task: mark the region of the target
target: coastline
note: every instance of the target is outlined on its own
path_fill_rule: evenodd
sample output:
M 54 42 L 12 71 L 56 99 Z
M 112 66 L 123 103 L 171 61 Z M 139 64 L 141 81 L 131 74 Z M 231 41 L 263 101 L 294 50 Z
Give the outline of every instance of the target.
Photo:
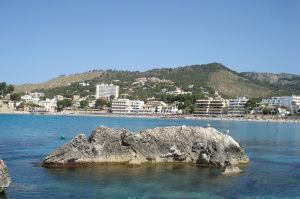
M 217 121 L 230 121 L 253 122 L 264 122 L 269 123 L 267 122 L 284 123 L 291 123 L 300 124 L 300 119 L 299 117 L 295 119 L 287 118 L 255 118 L 233 117 L 204 117 L 189 115 L 161 115 L 157 114 L 155 115 L 151 114 L 147 115 L 137 114 L 124 114 L 102 113 L 97 113 L 97 114 L 84 111 L 59 112 L 51 113 L 34 113 L 22 111 L 13 111 L 9 112 L 0 112 L 0 115 L 37 115 L 56 116 L 87 117 L 101 117 L 124 118 L 133 118 L 156 119 L 181 119 L 194 120 Z

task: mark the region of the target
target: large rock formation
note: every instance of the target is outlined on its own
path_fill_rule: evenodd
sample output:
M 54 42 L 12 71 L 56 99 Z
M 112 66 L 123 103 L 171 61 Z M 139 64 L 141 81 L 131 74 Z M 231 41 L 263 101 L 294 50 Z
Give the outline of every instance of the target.
M 132 133 L 126 130 L 118 130 L 105 127 L 98 127 L 87 140 L 83 133 L 77 136 L 69 142 L 47 156 L 42 163 L 43 166 L 49 167 L 72 166 L 87 163 L 123 163 L 130 164 L 151 163 L 178 162 L 193 163 L 202 166 L 223 167 L 248 163 L 249 159 L 245 153 L 243 147 L 230 136 L 222 133 L 213 128 L 192 127 L 180 126 L 176 127 L 161 127 L 142 131 L 138 133 Z
M 5 189 L 10 185 L 11 181 L 10 177 L 7 170 L 6 166 L 3 161 L 3 160 L 0 159 L 0 194 L 2 191 L 3 193 Z

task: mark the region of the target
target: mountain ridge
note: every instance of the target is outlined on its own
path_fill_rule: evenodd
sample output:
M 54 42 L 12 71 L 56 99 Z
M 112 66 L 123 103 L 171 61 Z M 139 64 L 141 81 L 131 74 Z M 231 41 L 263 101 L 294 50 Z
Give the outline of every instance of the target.
M 173 68 L 156 68 L 141 72 L 142 71 L 110 70 L 94 70 L 86 72 L 73 74 L 65 76 L 60 76 L 39 84 L 28 84 L 16 85 L 16 92 L 23 92 L 37 90 L 43 90 L 66 87 L 73 83 L 79 82 L 90 81 L 94 84 L 102 82 L 106 83 L 110 83 L 114 80 L 120 80 L 126 82 L 130 82 L 139 77 L 157 77 L 163 79 L 168 79 L 175 82 L 176 86 L 185 88 L 187 85 L 192 84 L 196 87 L 208 87 L 218 91 L 223 95 L 232 97 L 237 96 L 258 97 L 262 97 L 285 94 L 300 94 L 300 76 L 291 74 L 283 73 L 278 74 L 270 73 L 244 72 L 239 73 L 219 63 L 210 63 L 206 64 L 185 66 L 181 66 Z

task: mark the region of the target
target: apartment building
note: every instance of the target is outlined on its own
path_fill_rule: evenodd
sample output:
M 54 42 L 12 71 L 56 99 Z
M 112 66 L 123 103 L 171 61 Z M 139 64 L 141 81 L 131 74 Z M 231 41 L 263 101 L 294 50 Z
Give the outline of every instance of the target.
M 224 114 L 225 109 L 226 105 L 226 101 L 225 100 L 221 98 L 217 98 L 213 99 L 214 98 L 212 98 L 206 99 L 201 99 L 196 101 L 195 106 L 194 115 L 205 116 L 210 116 L 214 117 L 219 116 Z
M 21 100 L 25 101 L 27 103 L 33 104 L 37 104 L 40 99 L 39 98 L 35 98 L 30 95 L 23 95 L 22 97 L 21 95 Z
M 273 97 L 266 99 L 262 99 L 262 102 L 261 100 L 260 105 L 266 105 L 270 107 L 283 107 L 287 108 L 292 112 L 296 113 L 298 112 L 298 108 L 300 105 L 300 96 L 296 96 L 292 95 L 293 96 L 287 96 Z
M 111 84 L 97 84 L 96 87 L 96 99 L 100 98 L 111 99 L 109 98 L 113 97 L 113 99 L 117 99 L 119 96 L 119 86 Z
M 180 113 L 176 105 L 168 105 L 163 102 L 159 101 L 150 101 L 144 105 L 144 101 L 138 100 L 120 99 L 116 99 L 112 101 L 112 113 L 120 114 L 124 113 L 141 114 L 153 114 L 157 113 L 168 114 L 175 114 Z
M 238 97 L 234 99 L 229 99 L 228 104 L 228 110 L 227 114 L 230 116 L 235 117 L 239 117 L 243 116 L 246 112 L 246 102 L 249 100 L 245 97 Z
M 131 100 L 127 99 L 116 99 L 112 101 L 112 105 L 111 109 L 112 113 L 116 113 L 120 114 L 125 113 L 130 113 L 131 109 Z
M 47 99 L 39 101 L 38 104 L 39 105 L 42 107 L 43 107 L 45 112 L 55 112 L 57 105 L 57 101 L 54 99 L 48 99 L 47 97 Z
M 169 106 L 162 107 L 162 113 L 167 114 L 175 114 L 182 113 L 182 111 L 177 109 L 179 108 L 175 105 L 167 105 Z
M 139 113 L 142 109 L 143 111 L 144 101 L 138 100 L 137 100 L 132 100 L 131 103 L 131 107 L 130 112 L 133 113 Z
M 34 92 L 33 93 L 29 93 L 29 95 L 33 98 L 38 98 L 43 97 L 46 95 L 44 93 Z

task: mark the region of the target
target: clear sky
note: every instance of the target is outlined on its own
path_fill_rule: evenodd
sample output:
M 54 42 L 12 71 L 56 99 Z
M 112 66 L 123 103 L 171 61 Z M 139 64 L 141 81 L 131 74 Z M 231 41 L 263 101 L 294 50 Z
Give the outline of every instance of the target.
M 172 0 L 121 0 L 117 1 L 111 0 L 104 1 L 80 0 L 0 0 L 0 81 L 5 81 L 9 83 L 29 83 L 42 82 L 60 75 L 86 71 L 94 69 L 108 69 L 145 70 L 157 67 L 171 67 L 214 62 L 219 62 L 238 72 L 246 71 L 285 72 L 296 74 L 300 74 L 300 0 L 253 0 L 249 1 L 235 0 L 188 0 L 184 1 Z

